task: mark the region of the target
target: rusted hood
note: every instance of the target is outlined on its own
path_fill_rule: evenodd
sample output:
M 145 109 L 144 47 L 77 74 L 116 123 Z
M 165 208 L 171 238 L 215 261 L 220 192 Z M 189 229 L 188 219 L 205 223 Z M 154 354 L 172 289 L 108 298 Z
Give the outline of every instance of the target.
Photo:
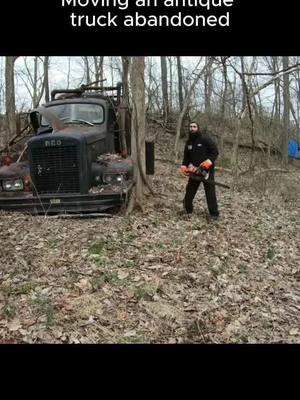
M 0 180 L 7 179 L 12 179 L 17 178 L 24 177 L 29 175 L 29 162 L 27 161 L 22 161 L 24 162 L 12 163 L 12 164 L 8 166 L 4 166 L 0 167 Z

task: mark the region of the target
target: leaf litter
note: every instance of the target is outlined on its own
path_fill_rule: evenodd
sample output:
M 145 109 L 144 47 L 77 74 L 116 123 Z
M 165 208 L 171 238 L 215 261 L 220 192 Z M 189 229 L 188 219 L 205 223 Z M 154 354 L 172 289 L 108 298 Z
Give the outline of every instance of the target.
M 289 343 L 298 343 L 300 339 L 299 313 L 300 309 L 300 270 L 299 197 L 287 198 L 288 185 L 300 185 L 299 170 L 286 177 L 286 190 L 268 188 L 268 195 L 260 195 L 247 180 L 234 192 L 217 189 L 221 215 L 220 222 L 210 223 L 206 217 L 206 206 L 203 189 L 199 191 L 195 200 L 195 215 L 190 219 L 177 215 L 181 207 L 186 181 L 180 177 L 177 166 L 157 160 L 157 174 L 152 178 L 152 184 L 159 196 L 147 198 L 143 212 L 126 217 L 121 215 L 96 220 L 56 219 L 0 212 L 1 265 L 0 270 L 0 343 Z M 218 178 L 226 183 L 230 183 L 230 176 L 218 172 Z

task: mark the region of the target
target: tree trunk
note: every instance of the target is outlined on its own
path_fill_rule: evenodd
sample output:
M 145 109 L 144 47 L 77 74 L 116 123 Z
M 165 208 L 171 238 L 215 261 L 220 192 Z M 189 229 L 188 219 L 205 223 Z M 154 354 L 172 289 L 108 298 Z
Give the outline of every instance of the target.
M 114 86 L 114 70 L 113 61 L 113 57 L 110 57 L 110 63 L 111 79 L 111 86 Z
M 236 84 L 237 80 L 236 75 L 235 73 L 232 83 L 229 79 L 228 83 L 230 88 L 231 94 L 231 98 L 230 98 L 232 106 L 231 107 L 231 113 L 234 119 L 237 115 L 237 103 L 236 88 Z
M 131 153 L 131 139 L 130 135 L 131 127 L 131 123 L 129 111 L 129 79 L 130 57 L 122 56 L 122 72 L 123 92 L 122 101 L 120 105 L 120 120 L 121 138 L 123 151 L 124 156 Z
M 5 71 L 4 65 L 5 61 L 5 57 L 1 57 L 0 60 L 0 113 L 2 114 L 5 107 L 4 103 L 5 101 L 5 94 L 4 69 Z
M 16 131 L 16 121 L 15 98 L 15 94 L 14 71 L 14 65 L 16 58 L 15 56 L 7 56 L 5 59 L 5 73 L 6 95 L 6 107 L 7 129 L 8 127 L 7 141 L 9 142 L 10 138 L 13 136 Z
M 178 83 L 178 88 L 179 104 L 180 112 L 182 111 L 184 103 L 183 88 L 183 81 L 182 72 L 181 57 L 179 56 L 177 56 L 177 65 Z
M 100 81 L 100 85 L 102 88 L 103 84 L 103 70 L 104 56 L 100 56 L 98 60 L 98 57 L 96 56 L 93 57 L 94 62 L 95 76 L 95 81 L 98 82 Z
M 50 97 L 49 80 L 49 56 L 45 56 L 44 59 L 44 79 L 45 97 L 45 101 L 48 102 L 50 101 Z
M 153 64 L 152 57 L 147 57 L 147 63 L 148 77 L 148 81 L 146 86 L 147 94 L 147 102 L 146 115 L 147 115 L 152 112 L 153 112 L 154 108 L 153 95 L 152 84 L 151 86 L 152 78 L 152 72 Z
M 33 108 L 35 108 L 39 105 L 37 104 L 38 102 L 38 57 L 34 57 L 34 62 L 33 81 L 33 96 L 32 98 Z
M 280 109 L 281 99 L 280 84 L 279 80 L 275 80 L 277 81 L 274 81 L 274 86 L 275 96 L 274 107 L 275 119 L 278 121 L 280 121 L 280 114 L 281 110 Z M 274 73 L 279 70 L 278 66 L 278 62 L 277 57 L 273 57 L 272 60 L 273 71 Z
M 254 122 L 253 115 L 253 108 L 251 100 L 253 101 L 256 97 L 252 96 L 252 91 L 250 77 L 248 83 L 247 82 L 245 77 L 245 73 L 244 57 L 241 57 L 241 61 L 242 71 L 244 71 L 240 75 L 243 87 L 243 91 L 245 98 L 246 103 L 245 105 L 245 109 L 247 109 L 251 125 L 250 132 L 252 145 L 252 149 L 250 157 L 250 167 L 249 165 L 250 170 L 254 170 L 254 162 L 255 140 Z M 254 61 L 250 69 L 251 73 L 254 67 Z
M 227 101 L 228 83 L 228 75 L 226 62 L 224 62 L 223 65 L 223 71 L 224 87 L 223 91 L 222 98 L 221 112 L 222 120 L 224 120 L 226 116 L 226 107 Z
M 165 125 L 167 125 L 169 114 L 169 107 L 168 88 L 168 80 L 167 67 L 167 63 L 166 56 L 161 56 L 161 75 L 162 85 L 163 105 L 163 116 Z
M 283 101 L 284 105 L 283 116 L 283 123 L 284 127 L 282 135 L 282 160 L 285 167 L 288 163 L 288 147 L 289 133 L 290 111 L 290 100 L 289 79 L 289 75 L 290 74 L 286 73 L 283 78 Z M 286 55 L 282 57 L 283 68 L 284 70 L 288 68 L 289 66 L 289 59 Z
M 100 67 L 100 75 L 101 87 L 105 86 L 104 85 L 104 81 L 103 83 L 104 79 L 104 56 L 101 56 Z
M 86 72 L 86 84 L 89 84 L 91 81 L 90 77 L 90 73 L 89 60 L 87 56 L 85 56 L 84 59 L 85 68 Z
M 71 64 L 71 57 L 68 57 L 68 65 L 67 80 L 67 89 L 71 88 L 70 87 L 70 80 Z
M 130 80 L 131 88 L 132 117 L 131 136 L 131 154 L 134 164 L 134 177 L 135 185 L 130 200 L 127 213 L 129 213 L 133 211 L 136 205 L 142 206 L 144 194 L 144 186 L 146 178 L 145 171 L 145 84 L 144 80 L 145 62 L 145 57 L 132 57 Z
M 213 61 L 212 57 L 207 57 L 206 59 L 206 63 L 207 69 L 206 67 L 205 82 L 205 113 L 209 115 L 211 114 L 211 101 L 213 89 L 212 72 L 212 67 Z
M 246 107 L 247 101 L 247 95 L 245 90 L 245 86 L 246 85 L 242 84 L 242 109 L 243 111 Z M 245 72 L 244 57 L 242 56 L 240 57 L 241 65 L 241 72 L 243 75 L 244 77 Z
M 172 61 L 172 57 L 169 57 L 169 113 L 172 113 L 173 107 L 173 100 L 172 96 L 173 90 L 173 76 Z

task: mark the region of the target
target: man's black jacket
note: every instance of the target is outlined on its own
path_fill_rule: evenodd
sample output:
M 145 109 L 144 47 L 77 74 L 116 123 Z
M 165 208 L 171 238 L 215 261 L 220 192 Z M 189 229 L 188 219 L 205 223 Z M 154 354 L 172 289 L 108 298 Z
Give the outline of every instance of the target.
M 214 164 L 219 154 L 218 149 L 216 144 L 207 133 L 191 133 L 185 145 L 184 152 L 184 156 L 183 160 L 182 165 L 189 166 L 187 165 L 192 164 L 197 167 L 204 161 L 209 158 Z

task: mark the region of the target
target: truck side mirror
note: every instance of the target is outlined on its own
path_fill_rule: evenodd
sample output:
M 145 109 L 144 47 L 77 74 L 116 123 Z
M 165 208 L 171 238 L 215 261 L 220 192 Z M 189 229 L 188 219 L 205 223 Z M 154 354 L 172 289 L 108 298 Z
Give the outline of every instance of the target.
M 37 132 L 40 126 L 40 115 L 38 111 L 34 110 L 35 111 L 30 112 L 29 116 L 30 120 L 30 122 L 34 131 L 34 133 L 38 133 Z

